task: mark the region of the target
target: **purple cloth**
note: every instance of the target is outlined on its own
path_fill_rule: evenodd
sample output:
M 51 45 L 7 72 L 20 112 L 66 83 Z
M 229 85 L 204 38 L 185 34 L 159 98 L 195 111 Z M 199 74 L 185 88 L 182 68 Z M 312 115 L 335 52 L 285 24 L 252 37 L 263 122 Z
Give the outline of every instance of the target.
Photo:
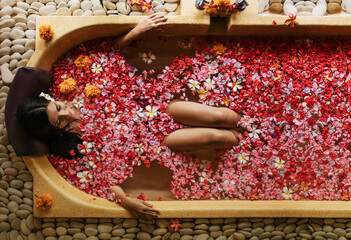
M 21 67 L 17 72 L 10 89 L 7 99 L 5 110 L 5 118 L 9 139 L 17 155 L 31 155 L 48 153 L 48 145 L 45 141 L 41 141 L 27 134 L 22 128 L 17 121 L 16 114 L 18 106 L 24 99 L 30 96 L 38 95 L 42 92 L 46 92 L 47 91 L 52 78 L 52 74 L 45 70 L 39 68 L 25 67 Z

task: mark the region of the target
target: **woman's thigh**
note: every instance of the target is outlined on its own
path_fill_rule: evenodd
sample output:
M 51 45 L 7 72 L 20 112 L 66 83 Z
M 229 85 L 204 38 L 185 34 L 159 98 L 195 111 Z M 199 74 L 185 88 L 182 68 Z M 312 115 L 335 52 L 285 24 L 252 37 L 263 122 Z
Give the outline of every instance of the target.
M 205 105 L 199 103 L 182 101 L 174 101 L 169 104 L 166 112 L 170 114 L 174 119 L 176 121 L 189 126 L 207 127 L 226 128 L 232 128 L 236 127 L 238 122 L 240 119 L 240 115 L 233 111 L 228 108 L 220 107 L 216 107 Z
M 227 149 L 239 143 L 239 139 L 237 137 L 237 132 L 232 130 L 209 128 L 196 127 L 194 128 L 186 128 L 177 130 L 168 135 L 162 143 L 174 151 L 193 151 L 201 149 Z

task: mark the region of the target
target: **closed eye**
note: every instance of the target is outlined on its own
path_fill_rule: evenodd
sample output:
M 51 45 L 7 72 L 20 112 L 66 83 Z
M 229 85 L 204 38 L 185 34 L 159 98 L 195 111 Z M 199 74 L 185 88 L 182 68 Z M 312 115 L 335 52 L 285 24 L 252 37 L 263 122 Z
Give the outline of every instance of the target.
M 60 113 L 61 107 L 61 106 L 55 103 L 55 105 L 58 113 L 59 111 Z M 58 118 L 55 125 L 57 127 L 59 127 L 60 123 L 61 123 L 59 117 Z

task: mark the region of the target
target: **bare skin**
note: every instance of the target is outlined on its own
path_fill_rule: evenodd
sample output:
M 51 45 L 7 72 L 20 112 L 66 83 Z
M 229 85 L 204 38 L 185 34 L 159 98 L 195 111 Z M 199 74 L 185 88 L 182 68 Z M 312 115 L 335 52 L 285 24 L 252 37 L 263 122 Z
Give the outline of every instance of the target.
M 158 31 L 162 30 L 162 26 L 166 25 L 168 24 L 167 19 L 168 18 L 161 14 L 153 14 L 147 18 L 142 21 L 133 29 L 126 34 L 114 40 L 115 45 L 119 48 L 123 48 L 128 46 L 131 42 L 152 31 Z
M 175 101 L 168 106 L 167 111 L 176 121 L 188 126 L 188 128 L 180 129 L 169 134 L 162 144 L 166 145 L 174 151 L 192 151 L 200 149 L 228 149 L 239 143 L 236 131 L 232 129 L 236 127 L 241 116 L 228 108 L 221 108 L 208 106 L 193 102 Z M 48 104 L 47 113 L 49 121 L 52 125 L 80 135 L 79 127 L 80 119 L 80 111 L 73 106 L 72 102 L 67 102 L 53 101 Z M 162 27 L 168 24 L 165 16 L 158 14 L 154 14 L 149 17 L 141 21 L 136 27 L 126 34 L 114 40 L 115 45 L 119 48 L 123 48 L 129 45 L 133 41 L 149 32 L 162 30 Z M 114 193 L 116 198 L 121 200 L 121 205 L 129 211 L 134 216 L 148 220 L 159 216 L 160 212 L 156 209 L 152 208 L 152 205 L 144 201 L 126 196 L 122 188 L 118 186 L 113 186 L 109 191 Z

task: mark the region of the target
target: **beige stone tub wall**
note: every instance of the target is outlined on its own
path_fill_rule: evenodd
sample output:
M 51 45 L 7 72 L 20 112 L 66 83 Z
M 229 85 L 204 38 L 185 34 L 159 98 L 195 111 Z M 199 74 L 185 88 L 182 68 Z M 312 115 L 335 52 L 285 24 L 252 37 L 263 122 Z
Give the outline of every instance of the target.
M 159 202 L 151 202 L 155 208 L 161 209 L 161 218 L 207 218 L 252 217 L 320 217 L 327 218 L 331 217 L 342 218 L 351 216 L 351 202 L 305 201 L 163 201 Z M 210 17 L 202 11 L 195 9 L 193 0 L 181 0 L 180 16 L 169 16 L 169 24 L 161 35 L 204 35 L 209 33 L 216 34 L 223 34 L 218 29 L 228 30 L 228 35 L 265 34 L 274 33 L 293 34 L 310 33 L 316 23 L 322 21 L 326 25 L 317 29 L 327 29 L 322 31 L 313 31 L 314 33 L 325 34 L 339 26 L 337 29 L 345 29 L 340 23 L 346 19 L 339 20 L 334 18 L 316 18 L 312 25 L 311 17 L 304 17 L 298 18 L 300 25 L 293 29 L 283 26 L 272 26 L 272 21 L 276 20 L 278 24 L 282 24 L 287 17 L 281 16 L 262 17 L 257 14 L 257 0 L 248 0 L 250 5 L 246 10 L 233 15 L 225 26 L 213 24 L 210 29 Z M 47 211 L 42 211 L 34 207 L 34 215 L 38 217 L 116 217 L 127 218 L 131 216 L 126 210 L 112 202 L 86 194 L 67 183 L 56 171 L 45 156 L 36 157 L 32 156 L 25 156 L 24 159 L 34 179 L 34 194 L 49 193 L 53 196 L 54 202 L 52 208 Z M 98 37 L 121 35 L 134 27 L 143 17 L 124 17 L 118 16 L 96 17 L 83 17 L 37 17 L 37 30 L 43 24 L 49 24 L 53 27 L 55 35 L 52 41 L 46 42 L 40 38 L 37 31 L 35 52 L 27 66 L 38 67 L 49 70 L 54 62 L 68 50 L 80 43 Z M 347 24 L 351 24 L 351 19 L 347 18 Z

